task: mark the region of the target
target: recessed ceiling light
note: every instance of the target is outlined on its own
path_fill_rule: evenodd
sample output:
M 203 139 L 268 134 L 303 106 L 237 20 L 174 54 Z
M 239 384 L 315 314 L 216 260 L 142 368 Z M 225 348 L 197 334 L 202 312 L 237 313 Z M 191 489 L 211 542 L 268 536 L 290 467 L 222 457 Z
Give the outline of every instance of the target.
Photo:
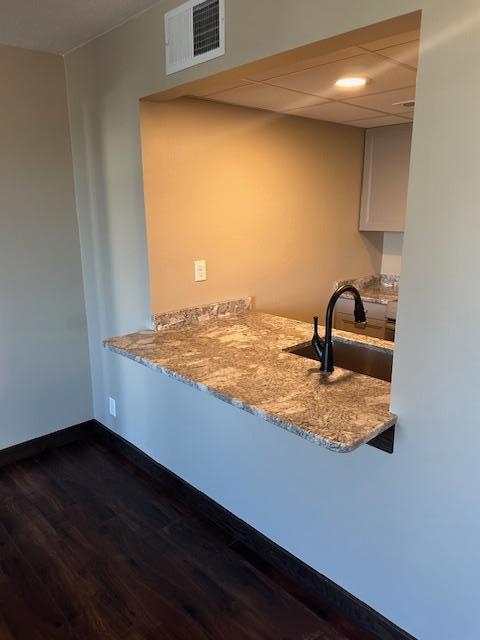
M 346 76 L 338 79 L 335 83 L 336 87 L 347 88 L 356 88 L 365 86 L 367 82 L 367 78 L 358 76 Z

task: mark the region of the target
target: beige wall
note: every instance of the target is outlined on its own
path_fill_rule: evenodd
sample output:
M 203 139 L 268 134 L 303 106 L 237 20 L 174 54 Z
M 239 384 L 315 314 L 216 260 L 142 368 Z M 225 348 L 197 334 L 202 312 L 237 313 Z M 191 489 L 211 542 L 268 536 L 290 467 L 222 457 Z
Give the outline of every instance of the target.
M 0 46 L 0 221 L 0 449 L 92 418 L 91 385 L 78 230 L 76 214 L 63 59 L 59 56 Z
M 155 312 L 248 295 L 254 296 L 257 309 L 307 320 L 316 312 L 323 312 L 336 280 L 380 271 L 382 234 L 363 234 L 357 231 L 364 139 L 363 129 L 194 99 L 183 99 L 165 103 L 141 102 L 143 164 L 152 307 Z M 193 282 L 193 263 L 195 259 L 207 259 L 208 278 L 207 282 Z

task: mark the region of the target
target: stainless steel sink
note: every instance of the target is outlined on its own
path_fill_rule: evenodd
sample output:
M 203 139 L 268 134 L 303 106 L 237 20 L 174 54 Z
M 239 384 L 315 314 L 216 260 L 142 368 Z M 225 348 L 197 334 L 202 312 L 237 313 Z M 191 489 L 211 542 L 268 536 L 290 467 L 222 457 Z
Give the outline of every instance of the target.
M 334 339 L 333 346 L 333 351 L 334 365 L 345 369 L 387 381 L 391 381 L 393 357 L 393 351 L 383 351 L 366 346 L 339 341 Z M 290 353 L 314 360 L 319 360 L 313 346 L 309 343 L 305 343 L 286 349 Z

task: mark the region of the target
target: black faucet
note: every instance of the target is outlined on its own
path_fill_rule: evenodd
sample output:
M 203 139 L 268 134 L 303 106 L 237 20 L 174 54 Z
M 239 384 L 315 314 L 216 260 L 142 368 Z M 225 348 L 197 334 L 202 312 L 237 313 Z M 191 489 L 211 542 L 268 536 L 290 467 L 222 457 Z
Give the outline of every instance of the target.
M 343 285 L 338 288 L 331 297 L 327 307 L 325 327 L 325 336 L 322 340 L 318 334 L 318 316 L 314 316 L 314 332 L 312 340 L 312 344 L 319 358 L 321 364 L 320 371 L 326 373 L 332 372 L 334 368 L 332 333 L 333 311 L 338 298 L 346 292 L 350 292 L 354 295 L 355 305 L 354 310 L 355 324 L 365 329 L 366 323 L 366 315 L 359 291 L 353 285 Z

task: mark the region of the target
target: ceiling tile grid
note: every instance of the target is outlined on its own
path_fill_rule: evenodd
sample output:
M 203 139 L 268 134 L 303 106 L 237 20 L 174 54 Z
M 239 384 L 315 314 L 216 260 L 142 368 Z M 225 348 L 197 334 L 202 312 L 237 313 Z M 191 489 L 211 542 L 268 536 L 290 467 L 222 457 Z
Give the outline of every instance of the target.
M 349 104 L 357 105 L 361 107 L 373 109 L 387 113 L 394 114 L 399 114 L 411 111 L 411 107 L 404 107 L 402 103 L 415 100 L 415 86 L 396 89 L 376 94 L 372 94 L 365 96 L 353 97 L 348 99 Z
M 384 115 L 376 111 L 362 108 L 346 103 L 330 101 L 317 105 L 297 109 L 287 112 L 292 115 L 314 118 L 322 120 L 333 121 L 342 123 L 354 120 L 372 118 Z
M 372 53 L 366 53 L 355 57 L 330 63 L 319 67 L 270 79 L 268 84 L 312 94 L 326 99 L 346 99 L 350 96 L 366 95 L 402 87 L 415 85 L 416 71 L 382 56 Z M 368 80 L 365 86 L 353 89 L 340 88 L 335 85 L 336 80 L 343 76 L 365 76 Z
M 307 59 L 309 60 L 302 59 L 290 64 L 279 67 L 273 67 L 266 71 L 252 75 L 249 79 L 258 81 L 267 80 L 272 78 L 290 74 L 310 68 L 317 67 L 341 60 L 352 58 L 365 52 L 361 47 L 349 47 L 330 53 Z
M 412 105 L 403 106 L 403 102 L 415 101 L 416 68 L 418 60 L 419 34 L 415 31 L 348 48 L 306 60 L 300 60 L 287 66 L 271 69 L 244 79 L 243 84 L 228 90 L 208 95 L 209 100 L 285 113 L 292 115 L 349 124 L 362 127 L 382 126 L 411 121 L 413 117 Z M 366 86 L 353 89 L 338 88 L 335 84 L 337 78 L 350 75 L 360 75 L 367 78 Z
M 326 100 L 306 93 L 302 93 L 275 86 L 259 83 L 253 83 L 217 93 L 208 98 L 218 101 L 236 105 L 247 106 L 255 108 L 276 111 L 286 111 L 322 103 Z

